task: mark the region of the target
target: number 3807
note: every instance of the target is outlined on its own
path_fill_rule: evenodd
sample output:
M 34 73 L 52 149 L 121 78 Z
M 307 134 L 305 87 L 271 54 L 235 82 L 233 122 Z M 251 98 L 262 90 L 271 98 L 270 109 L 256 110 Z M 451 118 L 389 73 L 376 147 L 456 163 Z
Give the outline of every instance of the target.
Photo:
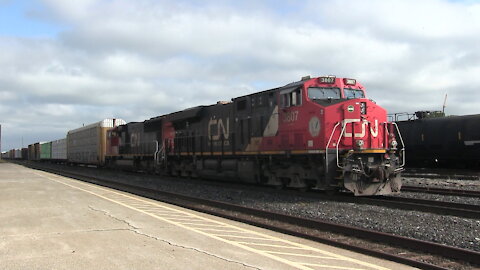
M 284 115 L 283 121 L 286 122 L 293 122 L 298 120 L 298 116 L 299 112 L 297 111 L 293 111 L 289 112 L 286 112 Z

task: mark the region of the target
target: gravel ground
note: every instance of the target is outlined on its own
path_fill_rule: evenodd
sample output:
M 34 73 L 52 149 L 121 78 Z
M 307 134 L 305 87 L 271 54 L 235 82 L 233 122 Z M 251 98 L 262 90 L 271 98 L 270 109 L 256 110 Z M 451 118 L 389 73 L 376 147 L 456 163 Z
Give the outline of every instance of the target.
M 194 180 L 168 178 L 157 176 L 108 171 L 85 168 L 73 168 L 73 170 L 113 179 L 117 179 L 121 182 L 137 183 L 144 186 L 153 187 L 163 190 L 202 198 L 216 200 L 298 216 L 322 220 L 395 234 L 448 245 L 480 251 L 480 219 L 469 219 L 421 212 L 386 208 L 372 205 L 361 205 L 308 198 L 301 196 L 301 193 L 282 194 L 273 189 L 267 191 L 252 191 L 249 186 L 235 185 L 227 188 L 219 183 Z M 479 199 L 450 196 L 447 200 L 455 199 L 456 202 L 479 204 Z M 447 197 L 439 195 L 421 195 L 425 197 Z M 406 193 L 398 196 L 414 196 L 413 193 Z
M 480 191 L 480 180 L 476 180 L 456 179 L 441 179 L 429 178 L 407 177 L 403 177 L 403 185 L 428 187 L 439 188 L 463 189 L 468 190 L 475 190 Z
M 388 196 L 398 197 L 411 198 L 430 200 L 435 201 L 439 201 L 452 202 L 466 204 L 475 205 L 479 205 L 480 207 L 480 199 L 478 198 L 472 197 L 454 196 L 448 195 L 430 194 L 426 193 L 410 192 L 400 192 L 402 193 L 391 195 Z

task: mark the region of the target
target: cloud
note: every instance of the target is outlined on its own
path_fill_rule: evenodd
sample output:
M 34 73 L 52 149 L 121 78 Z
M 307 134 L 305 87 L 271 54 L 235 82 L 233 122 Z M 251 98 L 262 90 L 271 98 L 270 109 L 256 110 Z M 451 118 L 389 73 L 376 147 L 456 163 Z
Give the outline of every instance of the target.
M 109 1 L 99 0 L 75 1 L 45 0 L 28 11 L 30 17 L 57 25 L 61 32 L 56 36 L 48 38 L 0 36 L 0 120 L 3 124 L 8 147 L 18 145 L 20 131 L 38 135 L 28 137 L 33 140 L 63 136 L 68 129 L 109 117 L 121 117 L 128 121 L 140 121 L 155 116 L 198 105 L 207 104 L 286 84 L 309 74 L 315 76 L 332 74 L 342 77 L 354 77 L 367 87 L 369 96 L 392 112 L 440 108 L 445 94 L 449 95 L 448 113 L 467 114 L 476 113 L 476 102 L 480 96 L 473 86 L 480 83 L 478 45 L 480 41 L 480 5 L 473 2 L 452 2 L 439 0 L 413 1 L 390 1 L 370 0 L 361 2 L 345 0 L 313 1 L 204 1 L 200 4 L 192 1 L 116 0 Z

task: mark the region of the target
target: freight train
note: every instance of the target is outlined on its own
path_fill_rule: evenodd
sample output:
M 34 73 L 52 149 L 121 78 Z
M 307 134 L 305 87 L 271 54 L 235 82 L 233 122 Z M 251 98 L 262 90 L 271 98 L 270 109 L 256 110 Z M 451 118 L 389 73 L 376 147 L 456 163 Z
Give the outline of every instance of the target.
M 406 160 L 408 167 L 423 167 L 478 168 L 480 165 L 480 158 L 478 154 L 480 151 L 480 115 L 450 116 L 445 116 L 440 112 L 421 111 L 414 114 L 404 114 L 408 120 L 398 121 L 396 122 L 405 142 L 405 148 L 409 154 Z
M 403 141 L 398 142 L 395 133 L 399 133 L 395 123 L 388 122 L 385 109 L 366 97 L 365 88 L 354 79 L 326 76 L 314 78 L 305 77 L 300 81 L 276 88 L 234 98 L 230 101 L 204 106 L 199 106 L 137 122 L 126 123 L 119 119 L 109 119 L 68 132 L 66 140 L 66 162 L 90 164 L 108 167 L 147 171 L 178 176 L 211 178 L 301 189 L 348 190 L 359 196 L 381 195 L 399 192 L 401 187 L 401 174 L 405 161 Z M 42 153 L 41 147 L 33 145 L 31 159 L 36 159 L 38 149 Z

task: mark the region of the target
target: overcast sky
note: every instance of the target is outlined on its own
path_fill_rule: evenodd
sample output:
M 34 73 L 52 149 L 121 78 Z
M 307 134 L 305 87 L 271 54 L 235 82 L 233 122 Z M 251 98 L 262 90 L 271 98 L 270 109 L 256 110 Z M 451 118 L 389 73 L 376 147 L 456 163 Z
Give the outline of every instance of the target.
M 122 118 L 127 121 L 142 121 L 148 118 L 194 106 L 209 104 L 299 80 L 304 75 L 333 75 L 358 79 L 367 89 L 368 96 L 391 112 L 412 112 L 420 110 L 440 110 L 447 92 L 447 114 L 480 114 L 480 1 L 412 0 L 333 0 L 313 1 L 287 0 L 248 1 L 110 0 L 42 0 L 0 0 L 0 123 L 2 127 L 2 150 L 20 147 L 34 142 L 63 138 L 68 130 L 109 117 Z

